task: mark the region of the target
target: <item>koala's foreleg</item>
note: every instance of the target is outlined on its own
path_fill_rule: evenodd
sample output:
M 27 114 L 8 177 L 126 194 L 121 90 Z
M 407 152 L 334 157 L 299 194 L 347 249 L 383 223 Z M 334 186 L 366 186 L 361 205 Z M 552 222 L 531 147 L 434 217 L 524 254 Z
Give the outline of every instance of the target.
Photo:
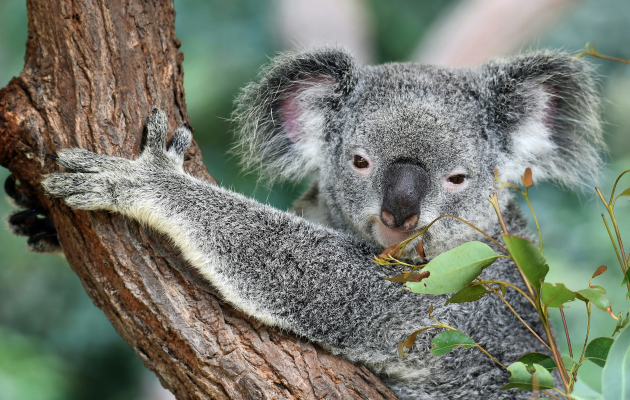
M 63 150 L 58 155 L 58 163 L 70 173 L 53 173 L 43 180 L 43 188 L 53 196 L 63 198 L 68 205 L 76 209 L 91 210 L 103 209 L 117 212 L 140 221 L 169 236 L 187 258 L 217 289 L 225 299 L 248 314 L 268 324 L 287 329 L 321 343 L 334 346 L 361 345 L 362 340 L 374 341 L 377 336 L 384 353 L 393 353 L 397 341 L 411 329 L 409 316 L 397 315 L 395 310 L 402 308 L 403 293 L 395 285 L 383 279 L 384 271 L 369 261 L 376 250 L 357 239 L 261 204 L 237 194 L 199 180 L 185 173 L 182 168 L 183 156 L 191 140 L 190 132 L 182 127 L 175 134 L 171 147 L 167 151 L 165 144 L 167 120 L 162 112 L 154 111 L 147 124 L 148 136 L 147 147 L 136 160 L 102 156 L 79 149 Z

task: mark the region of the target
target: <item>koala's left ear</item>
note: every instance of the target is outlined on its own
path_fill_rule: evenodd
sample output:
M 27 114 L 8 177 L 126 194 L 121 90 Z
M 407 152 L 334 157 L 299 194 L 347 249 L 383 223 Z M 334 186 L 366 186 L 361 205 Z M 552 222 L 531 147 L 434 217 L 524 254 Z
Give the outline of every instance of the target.
M 253 82 L 243 89 L 236 101 L 236 109 L 232 117 L 237 125 L 236 133 L 238 139 L 235 152 L 240 154 L 244 165 L 257 170 L 270 181 L 280 178 L 289 179 L 299 179 L 319 169 L 326 157 L 324 150 L 330 122 L 344 100 L 353 89 L 357 81 L 355 61 L 351 55 L 340 49 L 326 47 L 307 51 L 282 53 L 275 57 L 268 66 L 262 69 L 259 82 Z
M 496 163 L 502 180 L 509 182 L 520 182 L 520 177 L 528 166 L 532 168 L 534 180 L 550 179 L 563 185 L 575 187 L 597 178 L 602 165 L 601 155 L 604 145 L 599 119 L 599 102 L 594 82 L 590 76 L 591 68 L 587 62 L 564 53 L 544 51 L 491 61 L 480 68 L 484 88 L 482 93 L 489 117 L 488 126 L 495 133 L 490 139 L 498 157 Z

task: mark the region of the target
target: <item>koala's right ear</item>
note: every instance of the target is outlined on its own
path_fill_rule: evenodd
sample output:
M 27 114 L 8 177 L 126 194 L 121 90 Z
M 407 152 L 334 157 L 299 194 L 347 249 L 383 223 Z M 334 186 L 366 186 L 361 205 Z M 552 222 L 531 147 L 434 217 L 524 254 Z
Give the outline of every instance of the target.
M 329 122 L 331 113 L 336 112 L 344 98 L 351 92 L 356 82 L 356 65 L 354 59 L 345 51 L 332 48 L 324 48 L 311 51 L 282 53 L 273 59 L 260 73 L 260 82 L 248 84 L 237 99 L 233 119 L 237 124 L 237 143 L 234 151 L 241 155 L 243 164 L 248 168 L 260 170 L 262 176 L 272 181 L 277 178 L 300 179 L 317 170 L 324 158 L 323 149 L 326 138 L 326 127 Z

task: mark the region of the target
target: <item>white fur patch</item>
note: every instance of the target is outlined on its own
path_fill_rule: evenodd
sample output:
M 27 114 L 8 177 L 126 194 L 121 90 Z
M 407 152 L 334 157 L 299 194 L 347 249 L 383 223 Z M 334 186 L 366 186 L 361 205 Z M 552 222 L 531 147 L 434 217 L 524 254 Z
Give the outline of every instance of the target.
M 549 177 L 550 169 L 554 168 L 554 159 L 556 156 L 557 147 L 551 138 L 552 133 L 542 121 L 538 120 L 531 120 L 514 134 L 512 139 L 513 153 L 502 156 L 501 168 L 499 168 L 500 178 L 504 181 L 514 183 L 518 183 L 526 168 L 531 168 L 533 173 L 532 175 L 535 181 Z

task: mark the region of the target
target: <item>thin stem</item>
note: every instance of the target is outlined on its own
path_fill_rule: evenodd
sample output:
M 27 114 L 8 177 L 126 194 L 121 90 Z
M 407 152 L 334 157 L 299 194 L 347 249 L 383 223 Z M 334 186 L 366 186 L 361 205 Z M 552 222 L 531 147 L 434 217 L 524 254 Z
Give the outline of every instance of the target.
M 551 351 L 551 349 L 545 341 L 523 320 L 507 301 L 496 289 L 489 285 L 484 285 L 484 286 L 492 291 L 501 299 L 517 318 L 535 337 L 546 347 Z
M 495 191 L 492 196 L 490 196 L 489 200 L 493 206 L 500 222 L 505 235 L 509 235 L 506 225 L 499 206 L 498 200 L 498 196 Z M 515 263 L 518 271 L 529 292 L 532 299 L 536 297 L 532 288 L 525 276 L 523 272 L 516 262 Z M 519 191 L 523 194 L 521 190 L 515 187 Z M 539 308 L 535 306 L 537 310 Z
M 622 260 L 620 255 L 613 237 L 608 224 L 604 215 L 605 214 L 601 214 L 607 230 L 612 244 L 613 246 L 619 262 L 622 269 L 622 273 L 625 273 L 623 265 L 624 265 L 623 260 Z
M 540 229 L 537 217 L 531 204 L 527 193 L 526 191 L 523 195 L 530 209 L 534 219 L 538 234 L 539 238 L 540 250 L 542 254 L 543 252 L 543 243 Z
M 459 217 L 450 214 L 446 214 L 440 216 L 435 219 L 426 227 L 419 233 L 410 238 L 406 240 L 405 246 L 412 240 L 419 236 L 424 234 L 428 229 L 432 225 L 440 219 L 446 217 L 450 217 L 458 220 L 466 224 L 476 230 L 490 240 L 499 247 L 507 254 L 510 254 L 508 250 L 502 245 L 486 233 L 469 222 Z M 424 239 L 423 235 L 422 241 Z
M 550 344 L 552 353 L 560 374 L 566 392 L 570 392 L 569 377 L 568 379 L 566 368 L 563 367 L 563 362 L 559 351 L 549 327 L 548 321 L 543 317 L 543 325 Z M 545 315 L 541 313 L 541 318 Z
M 590 330 L 591 314 L 591 306 L 590 308 L 591 303 L 587 301 L 586 305 L 587 313 L 588 317 L 587 328 L 584 345 L 582 351 L 580 358 L 578 362 L 581 363 L 583 362 L 586 348 L 588 343 L 588 339 Z M 573 375 L 574 381 L 577 381 L 577 370 L 576 370 Z
M 498 196 L 496 192 L 490 197 L 490 201 L 494 208 L 500 222 L 503 231 L 506 236 L 510 233 L 508 231 L 498 203 Z
M 600 197 L 606 208 L 611 218 L 616 233 L 617 239 L 621 253 L 620 255 L 605 217 L 603 213 L 602 216 L 608 232 L 623 273 L 625 277 L 628 269 L 628 263 L 630 259 L 630 255 L 626 259 L 625 252 L 616 220 L 612 206 L 608 205 L 605 201 L 601 192 L 597 187 L 596 191 Z M 626 285 L 630 292 L 630 280 Z M 628 169 L 624 174 L 630 171 Z M 615 187 L 617 183 L 616 181 Z
M 427 265 L 427 264 L 418 265 L 414 265 L 403 262 L 389 255 L 387 259 L 383 260 L 379 259 L 382 263 L 381 265 L 402 265 L 410 267 L 415 269 L 423 267 Z M 392 263 L 387 261 L 392 260 Z M 378 259 L 377 257 L 374 258 Z
M 563 323 L 566 336 L 567 340 L 568 348 L 570 357 L 573 358 L 573 354 L 572 349 L 570 338 L 567 326 L 564 312 L 562 308 L 560 308 L 560 311 Z
M 609 211 L 613 225 L 613 226 L 615 230 L 621 254 L 623 260 L 626 260 L 626 257 L 624 248 L 617 222 L 613 211 L 611 207 Z M 624 262 L 623 268 L 624 276 L 627 271 L 627 267 Z
M 612 204 L 614 195 L 617 185 L 620 180 L 625 174 L 630 172 L 630 170 L 626 170 L 620 174 L 616 180 L 611 193 L 611 197 L 609 203 Z
M 505 369 L 507 370 L 507 367 L 501 363 L 488 352 L 483 348 L 479 345 L 477 343 L 476 347 L 478 348 L 490 358 L 496 363 L 501 366 Z
M 587 43 L 586 47 L 586 51 L 582 52 L 575 56 L 576 59 L 585 55 L 589 55 L 594 57 L 613 61 L 617 62 L 626 63 L 630 64 L 630 60 L 607 56 L 599 54 L 595 49 L 594 46 L 589 43 Z
M 521 289 L 514 285 L 507 282 L 496 280 L 481 280 L 483 281 L 476 282 L 475 285 L 480 284 L 495 283 L 505 285 L 510 287 L 516 290 L 521 294 L 536 308 L 536 306 L 533 300 L 524 292 Z
M 505 183 L 501 181 L 497 181 L 502 184 L 502 188 L 507 186 L 519 192 L 525 199 L 529 207 L 535 221 L 539 238 L 540 248 L 542 254 L 543 250 L 543 245 L 540 227 L 539 226 L 538 220 L 530 201 L 528 197 L 528 187 L 525 192 L 521 190 L 518 186 L 509 183 Z M 498 208 L 498 202 L 496 208 L 494 209 Z M 505 228 L 504 231 L 507 233 Z
M 548 396 L 552 398 L 558 400 L 562 400 L 557 397 L 553 395 L 547 391 L 545 390 L 540 390 Z
M 553 390 L 554 390 L 563 396 L 568 399 L 571 399 L 570 392 L 569 394 L 565 393 L 560 390 L 556 388 L 553 388 Z
M 601 192 L 599 188 L 595 188 L 597 192 L 605 206 L 611 218 L 612 223 L 615 230 L 619 246 L 621 253 L 621 259 L 625 261 L 626 259 L 625 251 L 621 239 L 620 234 L 617 223 L 615 218 L 613 209 L 610 204 L 606 203 Z M 624 275 L 627 269 L 624 262 L 622 264 L 622 268 Z M 630 281 L 628 285 L 630 291 Z M 613 189 L 613 195 L 614 193 L 614 188 Z M 617 181 L 615 185 L 616 188 Z

